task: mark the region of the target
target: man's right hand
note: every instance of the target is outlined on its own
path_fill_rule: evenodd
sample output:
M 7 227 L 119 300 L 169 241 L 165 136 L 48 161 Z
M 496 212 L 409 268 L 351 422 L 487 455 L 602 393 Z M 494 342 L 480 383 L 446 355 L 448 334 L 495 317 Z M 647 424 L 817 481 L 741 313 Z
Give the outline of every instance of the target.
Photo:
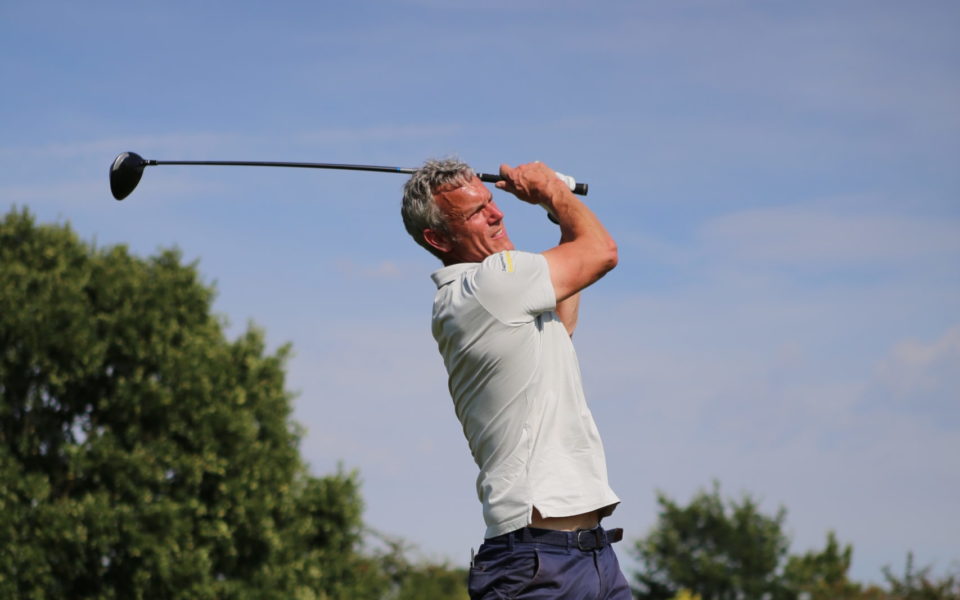
M 533 204 L 543 204 L 550 210 L 554 198 L 565 195 L 572 195 L 567 183 L 560 179 L 551 168 L 541 162 L 533 162 L 514 167 L 504 164 L 500 166 L 500 175 L 504 179 L 496 183 L 496 187 L 512 194 L 523 201 Z
M 501 165 L 500 174 L 504 179 L 496 184 L 498 188 L 509 192 L 525 202 L 544 205 L 558 220 L 561 231 L 561 240 L 559 245 L 543 253 L 549 264 L 552 282 L 558 303 L 576 294 L 599 279 L 617 265 L 618 255 L 616 244 L 603 225 L 590 209 L 570 191 L 569 187 L 546 164 L 535 162 L 513 167 Z

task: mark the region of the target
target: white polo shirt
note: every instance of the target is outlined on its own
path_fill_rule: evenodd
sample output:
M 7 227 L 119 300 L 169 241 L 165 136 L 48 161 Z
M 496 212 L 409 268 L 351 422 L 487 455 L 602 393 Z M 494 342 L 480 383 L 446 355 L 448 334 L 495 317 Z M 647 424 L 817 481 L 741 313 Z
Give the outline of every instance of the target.
M 492 255 L 480 263 L 464 263 L 443 267 L 431 275 L 438 288 L 433 309 L 432 330 L 449 375 L 448 386 L 472 454 L 478 466 L 477 490 L 487 527 L 486 539 L 530 525 L 534 506 L 543 517 L 571 516 L 603 508 L 608 515 L 619 501 L 608 484 L 604 452 L 597 428 L 584 398 L 577 358 L 567 330 L 554 312 L 556 301 L 547 261 L 542 254 L 507 251 Z

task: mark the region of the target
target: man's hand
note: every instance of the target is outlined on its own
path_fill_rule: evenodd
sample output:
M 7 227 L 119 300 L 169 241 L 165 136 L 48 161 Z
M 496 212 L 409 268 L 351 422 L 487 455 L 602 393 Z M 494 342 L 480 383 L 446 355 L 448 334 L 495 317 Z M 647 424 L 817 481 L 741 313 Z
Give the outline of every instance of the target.
M 568 194 L 572 195 L 567 184 L 548 166 L 539 162 L 532 162 L 514 167 L 504 164 L 500 166 L 500 175 L 504 179 L 496 183 L 496 187 L 512 194 L 521 200 L 533 204 L 545 204 L 550 207 L 549 202 L 559 195 Z
M 616 244 L 592 211 L 571 192 L 566 184 L 557 177 L 554 171 L 542 163 L 535 162 L 513 167 L 502 165 L 499 172 L 504 181 L 496 183 L 497 187 L 513 194 L 520 199 L 531 204 L 542 204 L 557 218 L 561 231 L 561 240 L 557 246 L 543 253 L 549 265 L 552 282 L 558 303 L 576 294 L 599 279 L 617 265 L 618 255 Z

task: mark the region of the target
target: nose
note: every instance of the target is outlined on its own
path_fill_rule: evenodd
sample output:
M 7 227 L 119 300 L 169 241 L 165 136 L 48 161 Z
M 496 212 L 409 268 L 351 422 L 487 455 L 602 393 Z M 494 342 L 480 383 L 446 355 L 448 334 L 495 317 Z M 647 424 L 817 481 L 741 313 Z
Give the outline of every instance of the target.
M 504 216 L 497 205 L 492 201 L 488 204 L 487 217 L 489 222 L 493 223 L 501 220 Z

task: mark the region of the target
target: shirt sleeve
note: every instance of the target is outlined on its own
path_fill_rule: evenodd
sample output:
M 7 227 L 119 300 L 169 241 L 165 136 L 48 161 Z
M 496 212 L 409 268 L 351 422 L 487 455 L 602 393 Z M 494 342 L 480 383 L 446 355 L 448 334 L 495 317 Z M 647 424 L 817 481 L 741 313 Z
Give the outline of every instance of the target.
M 504 324 L 512 325 L 528 323 L 541 313 L 554 310 L 556 306 L 556 295 L 550 278 L 549 267 L 545 257 L 541 254 L 512 251 L 504 251 L 490 256 L 485 259 L 475 273 L 474 282 L 476 298 L 487 311 Z

